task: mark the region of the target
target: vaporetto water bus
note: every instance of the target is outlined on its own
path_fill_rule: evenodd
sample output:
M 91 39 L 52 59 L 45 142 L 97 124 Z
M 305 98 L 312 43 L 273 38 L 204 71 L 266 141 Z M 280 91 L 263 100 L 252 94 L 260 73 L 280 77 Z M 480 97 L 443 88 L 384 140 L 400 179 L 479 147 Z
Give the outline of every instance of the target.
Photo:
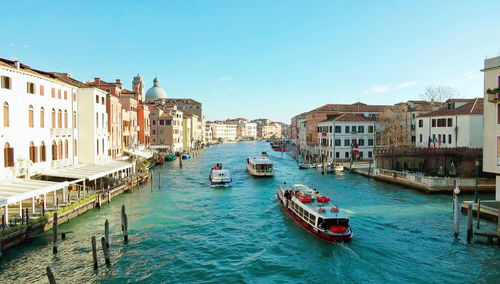
M 247 169 L 250 175 L 258 177 L 266 177 L 273 176 L 274 174 L 274 170 L 272 161 L 269 158 L 266 152 L 263 152 L 260 156 L 256 156 L 247 158 Z
M 353 238 L 353 233 L 349 225 L 349 218 L 345 213 L 340 211 L 338 207 L 331 202 L 329 198 L 320 194 L 320 192 L 302 184 L 296 184 L 290 187 L 285 184 L 278 189 L 277 196 L 286 213 L 300 226 L 319 238 L 329 242 L 342 242 L 349 241 Z
M 211 169 L 209 178 L 212 186 L 225 186 L 229 185 L 232 181 L 230 174 L 230 171 L 222 168 L 222 163 L 218 162 L 216 163 L 215 163 L 213 168 Z

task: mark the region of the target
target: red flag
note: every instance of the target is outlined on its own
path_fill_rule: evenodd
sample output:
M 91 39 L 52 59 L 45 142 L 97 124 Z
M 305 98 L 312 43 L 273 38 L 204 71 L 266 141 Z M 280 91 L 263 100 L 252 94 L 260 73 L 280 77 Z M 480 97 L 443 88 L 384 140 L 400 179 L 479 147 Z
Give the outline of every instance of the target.
M 441 144 L 442 140 L 441 142 L 441 136 L 439 136 L 439 142 L 438 143 L 440 144 L 438 144 L 440 148 Z

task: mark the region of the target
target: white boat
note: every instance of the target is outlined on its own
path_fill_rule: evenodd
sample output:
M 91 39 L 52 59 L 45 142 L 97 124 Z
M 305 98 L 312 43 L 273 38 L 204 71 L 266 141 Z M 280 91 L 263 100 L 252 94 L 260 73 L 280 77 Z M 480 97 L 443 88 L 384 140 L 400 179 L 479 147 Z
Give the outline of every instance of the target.
M 262 155 L 247 158 L 247 169 L 250 175 L 258 177 L 266 177 L 273 176 L 274 174 L 274 170 L 272 161 L 269 158 L 266 152 L 263 152 Z
M 340 173 L 344 171 L 344 168 L 343 163 L 339 163 L 341 162 L 332 164 L 333 169 L 335 173 Z
M 216 162 L 218 163 L 215 163 L 213 168 L 211 169 L 209 178 L 212 186 L 222 186 L 229 185 L 232 181 L 229 170 L 225 169 L 222 168 L 222 163 L 220 162 Z

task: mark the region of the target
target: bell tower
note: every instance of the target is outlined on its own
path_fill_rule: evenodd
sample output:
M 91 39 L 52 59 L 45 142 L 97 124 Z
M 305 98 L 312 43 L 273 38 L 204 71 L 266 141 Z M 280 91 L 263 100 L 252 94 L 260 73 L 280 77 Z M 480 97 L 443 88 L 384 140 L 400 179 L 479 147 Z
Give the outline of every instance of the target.
M 138 102 L 144 102 L 145 96 L 145 87 L 143 79 L 138 73 L 133 79 L 132 85 L 135 93 L 137 94 L 137 98 Z

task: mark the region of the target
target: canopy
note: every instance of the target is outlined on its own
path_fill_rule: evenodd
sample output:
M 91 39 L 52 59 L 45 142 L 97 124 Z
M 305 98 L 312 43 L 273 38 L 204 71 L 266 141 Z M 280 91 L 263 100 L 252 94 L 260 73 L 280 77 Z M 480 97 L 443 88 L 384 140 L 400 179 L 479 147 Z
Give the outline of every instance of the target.
M 152 151 L 140 150 L 124 150 L 122 151 L 130 155 L 141 157 L 147 159 L 149 159 L 153 157 L 153 153 Z
M 24 200 L 33 198 L 46 193 L 61 189 L 68 186 L 70 184 L 67 182 L 54 182 L 38 180 L 31 180 L 14 178 L 0 181 L 0 206 L 3 206 L 15 203 Z
M 122 161 L 118 161 L 114 160 L 116 161 L 111 161 L 100 164 L 95 164 L 89 165 L 83 164 L 79 164 L 75 166 L 56 169 L 51 170 L 43 172 L 43 175 L 76 179 L 88 179 L 89 181 L 97 179 L 119 171 L 127 169 L 132 167 L 132 163 Z

